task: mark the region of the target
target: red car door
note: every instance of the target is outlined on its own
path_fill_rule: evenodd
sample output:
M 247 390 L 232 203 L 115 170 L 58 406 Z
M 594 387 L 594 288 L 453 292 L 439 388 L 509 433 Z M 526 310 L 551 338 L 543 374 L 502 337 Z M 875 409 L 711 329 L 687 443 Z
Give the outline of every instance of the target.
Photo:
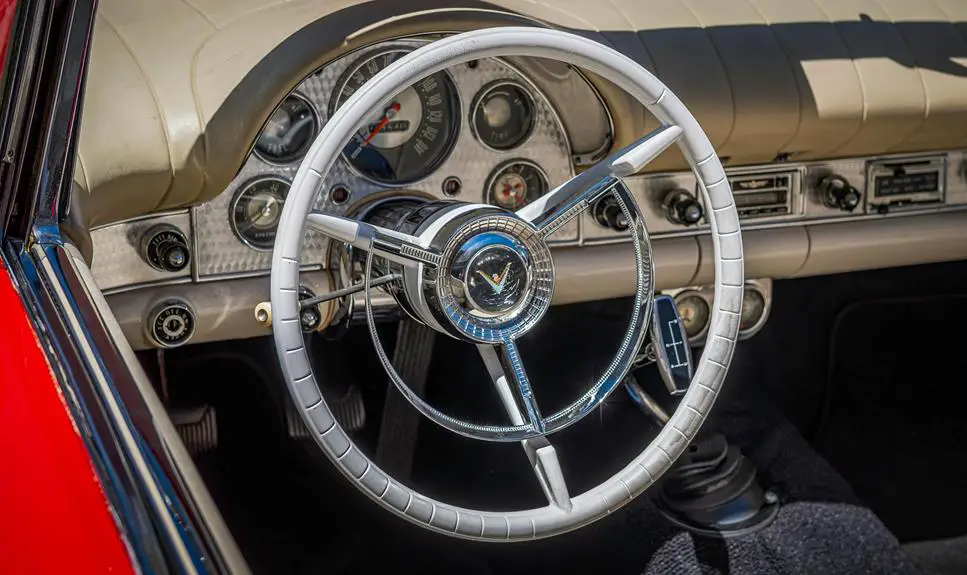
M 61 389 L 11 277 L 4 264 L 0 277 L 0 308 L 6 310 L 4 326 L 0 331 L 0 511 L 0 573 L 132 573 L 131 560 L 88 453 L 63 397 Z

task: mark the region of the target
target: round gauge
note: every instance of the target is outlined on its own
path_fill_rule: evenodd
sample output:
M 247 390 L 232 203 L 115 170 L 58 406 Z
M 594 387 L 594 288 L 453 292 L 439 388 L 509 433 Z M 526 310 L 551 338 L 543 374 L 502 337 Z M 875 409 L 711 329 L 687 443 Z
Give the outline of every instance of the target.
M 747 287 L 744 291 L 741 315 L 740 320 L 740 331 L 746 331 L 752 329 L 759 323 L 762 318 L 765 311 L 765 299 L 761 291 Z
M 548 191 L 547 177 L 538 165 L 524 160 L 516 160 L 497 169 L 488 180 L 486 196 L 489 204 L 510 210 L 517 210 L 538 198 Z
M 232 228 L 239 239 L 254 249 L 263 250 L 272 250 L 279 221 L 290 184 L 284 180 L 273 177 L 267 177 L 250 181 L 237 191 L 232 201 L 230 217 Z
M 303 156 L 311 145 L 318 130 L 318 120 L 312 105 L 300 95 L 292 94 L 286 98 L 270 117 L 255 145 L 256 154 L 265 161 L 276 164 L 287 164 L 299 159 Z
M 707 328 L 710 317 L 710 307 L 708 301 L 699 294 L 692 292 L 687 292 L 676 296 L 676 302 L 681 319 L 686 333 L 689 339 L 698 338 Z
M 382 109 L 374 110 L 344 149 L 344 157 L 359 174 L 378 183 L 400 185 L 422 179 L 438 167 L 450 153 L 459 129 L 459 102 L 456 89 L 447 72 L 438 72 L 405 89 Z M 407 48 L 390 48 L 363 57 L 347 70 L 337 85 L 338 89 L 331 105 L 330 113 L 340 106 L 364 84 L 382 70 L 411 50 Z
M 531 133 L 534 120 L 534 106 L 531 97 L 524 88 L 514 83 L 502 82 L 484 88 L 477 97 L 473 108 L 472 125 L 479 140 L 486 146 L 501 151 L 511 149 L 520 145 Z

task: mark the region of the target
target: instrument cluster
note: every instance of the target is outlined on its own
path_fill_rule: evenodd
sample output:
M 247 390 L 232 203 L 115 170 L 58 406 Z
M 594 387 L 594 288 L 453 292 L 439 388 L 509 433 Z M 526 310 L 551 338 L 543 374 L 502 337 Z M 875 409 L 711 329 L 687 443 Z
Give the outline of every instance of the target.
M 405 89 L 383 109 L 375 110 L 344 150 L 320 188 L 315 208 L 343 215 L 355 214 L 376 200 L 397 196 L 487 202 L 514 211 L 573 176 L 572 152 L 564 126 L 547 97 L 521 72 L 505 60 L 484 59 L 438 72 Z M 336 109 L 345 104 L 360 87 L 386 67 L 424 43 L 420 40 L 399 40 L 376 45 L 334 61 L 303 81 L 271 114 L 242 169 L 225 192 L 207 204 L 192 209 L 197 278 L 268 272 L 278 222 L 292 179 L 315 138 Z M 326 262 L 326 239 L 307 232 L 303 261 L 310 267 Z M 579 237 L 576 220 L 556 233 L 552 242 L 576 242 Z

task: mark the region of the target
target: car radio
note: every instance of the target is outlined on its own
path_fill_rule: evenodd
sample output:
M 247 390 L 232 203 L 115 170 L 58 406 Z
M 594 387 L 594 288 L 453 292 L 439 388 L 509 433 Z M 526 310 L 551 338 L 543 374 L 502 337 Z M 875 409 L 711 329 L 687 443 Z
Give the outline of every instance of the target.
M 946 158 L 942 155 L 932 157 L 900 158 L 871 161 L 867 163 L 867 212 L 887 213 L 891 208 L 919 204 L 943 202 L 945 194 Z
M 799 214 L 801 206 L 799 206 L 798 193 L 801 172 L 794 170 L 787 171 L 761 172 L 729 175 L 730 186 L 733 192 L 735 205 L 741 219 L 778 217 Z

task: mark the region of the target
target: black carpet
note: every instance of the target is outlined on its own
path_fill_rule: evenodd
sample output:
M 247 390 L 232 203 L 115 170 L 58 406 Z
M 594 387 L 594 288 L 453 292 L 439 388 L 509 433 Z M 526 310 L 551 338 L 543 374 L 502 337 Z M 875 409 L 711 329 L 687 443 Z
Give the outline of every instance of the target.
M 967 572 L 967 536 L 930 541 L 907 543 L 902 546 L 903 550 L 917 561 L 929 575 L 962 575 Z
M 967 439 L 967 419 L 961 399 L 967 379 L 967 338 L 962 331 L 967 323 L 967 297 L 941 296 L 926 298 L 891 299 L 857 303 L 843 310 L 833 328 L 828 402 L 818 446 L 819 452 L 848 480 L 861 500 L 903 541 L 938 539 L 967 533 L 967 458 L 962 456 Z
M 766 405 L 748 402 L 720 410 L 715 423 L 761 470 L 762 483 L 778 494 L 783 505 L 776 520 L 768 527 L 752 535 L 724 540 L 697 537 L 669 523 L 659 512 L 647 493 L 625 508 L 586 528 L 547 540 L 512 545 L 470 544 L 424 533 L 410 533 L 404 538 L 386 538 L 382 553 L 359 556 L 346 573 L 368 573 L 391 569 L 396 573 L 452 573 L 457 572 L 531 575 L 535 573 L 680 574 L 797 574 L 834 573 L 921 574 L 919 566 L 900 548 L 896 539 L 869 509 L 862 507 L 847 483 L 818 455 L 785 419 Z M 406 555 L 406 563 L 394 563 L 393 558 Z
M 646 575 L 731 573 L 742 574 L 802 574 L 831 573 L 910 574 L 921 573 L 920 567 L 899 547 L 898 542 L 870 510 L 862 506 L 850 487 L 829 464 L 816 454 L 794 428 L 767 406 L 745 403 L 719 413 L 718 423 L 733 443 L 743 446 L 743 450 L 759 469 L 761 483 L 780 495 L 782 506 L 774 522 L 760 532 L 725 540 L 701 538 L 685 532 L 677 532 L 652 553 L 645 571 Z

